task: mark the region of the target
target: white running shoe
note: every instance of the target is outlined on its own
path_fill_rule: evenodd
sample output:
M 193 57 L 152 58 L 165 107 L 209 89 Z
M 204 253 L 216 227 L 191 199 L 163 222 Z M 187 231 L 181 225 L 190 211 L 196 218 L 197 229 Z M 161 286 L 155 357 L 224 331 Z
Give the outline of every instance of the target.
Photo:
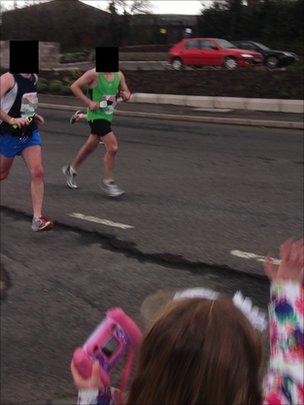
M 70 165 L 68 165 L 62 167 L 62 171 L 66 179 L 67 186 L 72 189 L 77 189 L 78 187 L 76 182 L 76 178 L 77 174 L 75 170 L 74 171 Z
M 82 118 L 83 118 L 84 112 L 82 110 L 78 110 L 71 116 L 70 120 L 70 124 L 73 124 L 77 122 Z
M 117 186 L 113 180 L 104 180 L 102 184 L 102 188 L 108 197 L 118 197 L 124 194 L 125 192 Z

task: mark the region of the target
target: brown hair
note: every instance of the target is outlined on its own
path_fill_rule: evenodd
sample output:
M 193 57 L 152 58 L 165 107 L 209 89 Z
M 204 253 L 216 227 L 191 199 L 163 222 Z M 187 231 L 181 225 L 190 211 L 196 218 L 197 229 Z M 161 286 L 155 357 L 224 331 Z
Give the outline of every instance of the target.
M 132 405 L 192 405 L 205 404 L 220 405 L 245 404 L 256 405 L 262 402 L 260 387 L 259 372 L 262 359 L 262 342 L 261 335 L 253 328 L 248 320 L 234 305 L 230 299 L 222 297 L 216 300 L 197 298 L 185 299 L 169 303 L 156 320 L 146 335 L 142 344 L 139 365 L 130 393 L 127 404 Z

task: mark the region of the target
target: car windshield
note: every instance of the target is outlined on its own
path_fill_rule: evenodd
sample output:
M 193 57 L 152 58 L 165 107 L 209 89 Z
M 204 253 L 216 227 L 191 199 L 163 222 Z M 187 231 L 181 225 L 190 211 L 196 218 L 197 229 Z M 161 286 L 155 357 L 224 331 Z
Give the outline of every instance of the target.
M 261 49 L 266 51 L 269 50 L 271 49 L 266 46 L 260 43 L 256 43 L 258 42 L 254 43 Z
M 226 40 L 220 39 L 217 40 L 217 41 L 220 47 L 223 48 L 235 48 L 237 47 L 230 42 Z

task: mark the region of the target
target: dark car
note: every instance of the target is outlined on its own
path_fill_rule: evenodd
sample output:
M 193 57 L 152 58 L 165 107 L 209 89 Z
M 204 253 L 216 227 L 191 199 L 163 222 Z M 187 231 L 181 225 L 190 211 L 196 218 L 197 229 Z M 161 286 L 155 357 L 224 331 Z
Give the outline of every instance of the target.
M 296 54 L 292 52 L 284 51 L 273 50 L 262 44 L 258 42 L 250 41 L 233 41 L 234 44 L 239 48 L 246 50 L 256 51 L 260 52 L 263 56 L 263 61 L 266 66 L 271 69 L 282 67 L 285 67 L 299 60 L 299 58 Z
M 175 45 L 169 50 L 169 61 L 173 68 L 177 70 L 181 69 L 184 66 L 222 66 L 231 70 L 241 67 L 251 66 L 261 64 L 263 60 L 261 53 L 254 51 L 246 51 L 238 49 L 231 43 L 223 39 L 211 38 L 193 38 L 189 39 L 183 39 Z

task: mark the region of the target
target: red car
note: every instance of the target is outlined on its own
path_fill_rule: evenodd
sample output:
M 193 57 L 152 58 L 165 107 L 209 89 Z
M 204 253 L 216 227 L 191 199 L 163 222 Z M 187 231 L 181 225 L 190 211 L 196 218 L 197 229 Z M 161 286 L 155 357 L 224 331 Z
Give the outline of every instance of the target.
M 169 61 L 173 68 L 178 70 L 185 66 L 194 66 L 198 67 L 205 66 L 222 66 L 230 70 L 236 69 L 238 67 L 242 67 L 262 64 L 263 60 L 261 53 L 253 51 L 239 49 L 231 43 L 223 39 L 207 38 L 190 38 L 188 39 L 183 39 L 169 50 Z

